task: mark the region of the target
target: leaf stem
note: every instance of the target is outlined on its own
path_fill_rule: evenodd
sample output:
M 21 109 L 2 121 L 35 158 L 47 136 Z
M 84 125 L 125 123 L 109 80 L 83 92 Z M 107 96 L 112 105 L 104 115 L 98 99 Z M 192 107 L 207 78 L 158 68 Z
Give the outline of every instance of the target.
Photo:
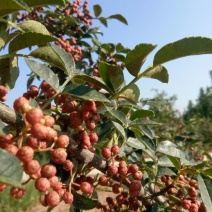
M 23 33 L 25 32 L 19 27 L 15 24 L 10 21 L 4 19 L 0 19 L 0 22 L 3 22 L 8 24 L 14 28 L 17 29 Z

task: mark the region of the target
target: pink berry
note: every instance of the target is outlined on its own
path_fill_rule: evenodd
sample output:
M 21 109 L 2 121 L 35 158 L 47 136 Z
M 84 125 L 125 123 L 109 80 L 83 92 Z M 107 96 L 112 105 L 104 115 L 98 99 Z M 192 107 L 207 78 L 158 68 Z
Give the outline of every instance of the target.
M 111 157 L 111 152 L 110 148 L 108 148 L 104 147 L 102 150 L 102 156 L 107 159 Z
M 60 135 L 57 140 L 57 146 L 63 148 L 67 147 L 69 144 L 70 140 L 68 136 L 66 135 Z
M 80 189 L 83 193 L 92 194 L 94 190 L 93 184 L 92 186 L 90 183 L 86 182 L 82 182 L 80 185 Z
M 120 151 L 120 150 L 119 146 L 115 145 L 111 148 L 111 152 L 115 155 L 118 155 Z
M 34 153 L 33 149 L 31 147 L 27 146 L 22 146 L 18 151 L 16 155 L 23 163 L 27 163 L 31 161 L 33 159 Z
M 61 164 L 65 162 L 67 157 L 67 153 L 65 149 L 61 148 L 56 148 L 56 150 L 55 148 L 51 154 L 51 159 L 54 163 L 58 164 Z
M 26 112 L 26 117 L 25 115 L 26 120 L 30 125 L 34 125 L 40 122 L 41 118 L 43 117 L 43 113 L 41 109 L 39 108 L 33 108 L 31 109 Z
M 56 191 L 50 191 L 46 196 L 46 201 L 49 206 L 57 206 L 58 205 L 60 201 L 60 197 Z
M 50 183 L 48 179 L 43 177 L 39 177 L 41 178 L 36 179 L 35 183 L 35 187 L 38 191 L 43 192 L 47 191 L 50 187 Z
M 72 204 L 73 200 L 73 194 L 69 192 L 65 192 L 63 195 L 63 199 L 66 204 Z
M 43 165 L 41 169 L 41 173 L 42 177 L 51 178 L 55 176 L 57 171 L 57 170 L 55 166 L 51 164 L 46 164 L 44 165 Z
M 26 191 L 25 190 L 25 189 L 18 188 L 14 187 L 11 187 L 10 192 L 11 197 L 15 198 L 16 199 L 21 199 L 24 195 Z

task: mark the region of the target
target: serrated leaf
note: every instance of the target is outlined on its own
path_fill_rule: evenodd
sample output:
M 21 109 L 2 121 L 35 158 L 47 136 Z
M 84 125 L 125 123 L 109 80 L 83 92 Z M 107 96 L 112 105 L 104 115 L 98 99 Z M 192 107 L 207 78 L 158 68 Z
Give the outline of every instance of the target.
M 100 75 L 105 83 L 108 87 L 108 88 L 114 92 L 118 91 L 121 86 L 122 85 L 124 81 L 124 77 L 123 72 L 120 67 L 111 65 L 107 63 L 103 62 L 100 62 L 99 65 L 99 71 Z
M 109 113 L 111 115 L 121 123 L 126 126 L 127 125 L 127 121 L 126 116 L 123 112 L 115 110 L 110 110 Z
M 90 100 L 104 102 L 109 102 L 109 101 L 104 95 L 89 87 L 84 85 L 73 84 L 69 84 L 71 85 L 66 86 L 64 90 L 62 91 L 68 93 L 75 97 L 86 100 Z
M 8 38 L 9 34 L 8 25 L 6 23 L 0 22 L 0 50 L 4 47 Z
M 182 152 L 181 154 L 181 150 L 177 149 L 176 145 L 173 143 L 169 141 L 163 141 L 159 143 L 157 147 L 156 151 L 162 153 L 166 155 L 173 156 L 179 158 L 181 158 Z
M 128 25 L 128 23 L 126 19 L 120 14 L 114 14 L 116 15 L 112 15 L 107 18 L 111 19 L 115 19 L 127 25 Z
M 4 124 L 0 118 L 0 135 L 3 136 L 10 134 L 9 133 L 9 128 L 6 126 Z
M 21 28 L 25 33 L 28 32 L 34 32 L 45 35 L 50 35 L 49 31 L 48 31 L 44 25 L 39 22 L 32 20 L 27 20 L 29 21 L 22 22 L 22 23 L 18 25 L 20 29 Z
M 8 184 L 12 186 L 19 187 L 21 187 L 21 182 L 23 173 L 23 169 L 18 158 L 12 154 L 5 150 L 0 148 L 0 159 L 1 163 L 0 170 L 0 182 L 3 183 Z
M 131 121 L 137 119 L 137 118 L 141 118 L 150 117 L 155 115 L 153 111 L 149 110 L 139 109 L 140 110 L 133 111 L 131 112 L 130 119 Z
M 121 135 L 125 143 L 126 138 L 126 134 L 124 129 L 119 123 L 112 121 L 112 122 L 116 129 Z
M 125 63 L 127 69 L 131 75 L 136 76 L 138 75 L 142 66 L 145 61 L 148 54 L 155 49 L 156 45 L 148 44 L 139 44 L 132 50 L 128 52 L 126 56 Z
M 131 137 L 130 136 L 127 140 L 126 144 L 131 147 L 135 148 L 136 149 L 140 149 L 144 150 L 145 148 L 144 144 L 142 143 L 141 142 L 141 141 L 135 138 Z
M 63 67 L 64 66 L 66 70 L 63 71 L 65 71 L 67 75 L 73 75 L 75 70 L 75 63 L 73 57 L 68 53 L 59 47 L 55 45 L 51 44 L 50 44 L 52 48 L 63 63 Z
M 56 41 L 57 39 L 49 35 L 44 35 L 39 33 L 31 32 L 26 32 L 28 33 L 24 33 L 17 36 L 11 41 L 9 47 L 9 51 L 10 53 L 15 52 L 22 49 L 36 45 L 44 44 L 50 42 Z
M 101 15 L 102 11 L 102 9 L 100 5 L 98 4 L 94 5 L 93 8 L 95 17 L 99 17 L 97 16 Z
M 1 69 L 0 70 L 1 84 L 8 88 L 9 90 L 13 88 L 14 88 L 16 81 L 19 75 L 19 73 L 18 62 L 17 57 L 13 57 L 11 54 L 11 57 L 0 59 L 0 65 Z
M 1 9 L 10 11 L 9 10 L 17 11 L 20 10 L 27 10 L 29 13 L 31 10 L 26 3 L 22 0 L 8 0 L 6 1 L 1 1 L 0 8 Z
M 211 211 L 212 206 L 211 197 L 210 197 L 208 189 L 204 181 L 204 180 L 200 174 L 199 174 L 197 178 L 198 182 L 199 189 L 201 196 L 202 199 L 206 208 L 206 209 L 208 212 Z
M 71 204 L 73 204 L 75 208 L 83 210 L 88 210 L 92 209 L 96 207 L 98 203 L 98 200 L 95 200 L 79 194 L 73 190 L 72 189 L 72 193 L 74 197 L 73 203 Z
M 205 54 L 211 54 L 212 52 L 212 40 L 211 38 L 201 37 L 188 37 L 166 45 L 161 48 L 155 55 L 153 65 L 155 66 L 172 60 L 183 57 L 187 56 Z
M 33 73 L 34 73 L 39 76 L 49 84 L 57 91 L 57 90 L 59 87 L 59 81 L 58 76 L 54 74 L 54 73 L 51 69 L 44 65 L 32 60 L 30 60 L 26 58 L 25 59 L 25 60 L 27 64 Z
M 145 71 L 142 73 L 142 77 L 151 78 L 156 79 L 164 83 L 168 83 L 169 79 L 169 77 L 167 69 L 163 66 L 160 65 L 155 67 L 154 68 L 150 67 Z
M 120 94 L 120 97 L 124 98 L 130 102 L 130 103 L 135 104 L 137 103 L 140 95 L 140 90 L 136 84 L 133 84 L 129 86 L 125 91 Z
M 103 17 L 100 17 L 99 20 L 106 28 L 108 26 L 107 21 L 107 19 Z
M 130 122 L 129 125 L 130 126 L 134 126 L 149 125 L 156 125 L 160 124 L 156 122 L 151 120 L 147 120 L 142 118 L 139 118 L 135 120 Z
M 65 5 L 65 0 L 35 0 L 37 1 L 33 0 L 24 0 L 25 3 L 31 7 L 34 7 L 46 5 L 59 5 L 64 7 L 66 4 Z

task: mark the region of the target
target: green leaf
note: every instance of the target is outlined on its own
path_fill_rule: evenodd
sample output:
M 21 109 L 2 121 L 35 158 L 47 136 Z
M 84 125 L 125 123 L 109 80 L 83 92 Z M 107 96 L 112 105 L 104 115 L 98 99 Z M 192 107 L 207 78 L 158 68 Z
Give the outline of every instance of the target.
M 121 86 L 122 85 L 124 81 L 124 77 L 123 72 L 120 67 L 111 65 L 109 64 L 104 62 L 100 62 L 99 65 L 99 72 L 103 80 L 108 87 L 110 89 L 114 92 L 118 91 Z
M 75 208 L 83 210 L 88 210 L 92 209 L 96 207 L 98 203 L 98 200 L 95 200 L 79 194 L 73 190 L 72 189 L 72 193 L 74 197 L 73 203 L 71 204 L 73 204 Z
M 113 124 L 116 129 L 121 135 L 125 143 L 126 138 L 126 134 L 124 129 L 119 123 L 112 121 Z
M 201 171 L 203 175 L 206 175 L 204 176 L 212 178 L 212 168 L 209 168 L 203 171 Z
M 6 23 L 0 22 L 0 50 L 4 47 L 8 38 L 9 34 L 8 25 Z
M 0 159 L 1 163 L 0 170 L 0 182 L 3 183 L 8 184 L 12 186 L 19 187 L 21 187 L 22 173 L 23 175 L 23 169 L 18 158 L 12 154 L 5 150 L 0 148 Z
M 4 124 L 0 118 L 0 135 L 3 136 L 10 134 L 9 133 L 9 128 L 6 126 Z
M 110 133 L 113 128 L 114 130 L 114 123 L 113 125 L 112 121 L 109 121 L 105 122 L 101 123 L 103 124 L 98 125 L 97 130 L 96 128 L 96 132 L 99 138 L 99 142 L 100 141 L 105 138 L 105 136 L 109 135 L 109 133 Z
M 132 147 L 136 149 L 140 149 L 144 150 L 145 149 L 145 145 L 143 143 L 142 144 L 140 140 L 132 137 L 129 137 L 127 140 L 126 144 L 131 147 Z
M 0 8 L 0 9 L 5 10 L 9 10 L 7 11 L 11 10 L 15 11 L 22 10 L 27 10 L 29 13 L 31 10 L 26 3 L 22 0 L 8 0 L 6 1 L 1 1 Z
M 140 94 L 140 90 L 136 84 L 133 84 L 131 85 L 123 92 L 118 96 L 124 98 L 127 100 L 131 103 L 134 104 L 138 102 Z
M 109 102 L 109 101 L 104 95 L 89 87 L 84 85 L 73 84 L 69 84 L 71 85 L 66 86 L 63 92 L 66 92 L 70 94 L 75 97 L 86 100 L 90 100 L 104 102 Z
M 17 36 L 11 41 L 9 47 L 9 51 L 10 53 L 15 52 L 22 49 L 36 45 L 44 44 L 50 42 L 56 41 L 57 39 L 49 35 L 44 35 L 40 33 L 30 32 L 26 32 L 28 33 L 24 33 Z
M 147 136 L 147 137 L 151 139 L 156 138 L 156 136 L 153 130 L 148 126 L 145 125 L 140 127 L 142 133 Z
M 126 19 L 120 14 L 114 14 L 116 15 L 112 15 L 107 18 L 111 19 L 115 19 L 127 25 L 128 25 L 128 23 Z
M 107 19 L 103 17 L 100 17 L 99 20 L 106 28 L 108 26 L 107 21 Z
M 155 66 L 172 60 L 183 57 L 187 56 L 205 54 L 211 54 L 212 52 L 212 40 L 211 38 L 201 37 L 188 37 L 166 45 L 159 50 L 155 55 L 153 65 Z
M 126 116 L 123 112 L 115 110 L 110 110 L 109 113 L 113 117 L 118 120 L 121 124 L 126 126 L 127 125 L 127 121 Z
M 208 189 L 204 181 L 204 180 L 200 174 L 199 174 L 197 178 L 199 187 L 199 192 L 200 190 L 201 197 L 205 205 L 206 209 L 208 212 L 211 211 L 212 206 L 211 197 L 210 197 Z
M 8 88 L 9 90 L 13 88 L 14 88 L 16 81 L 19 75 L 19 73 L 18 62 L 17 57 L 13 57 L 11 54 L 11 57 L 0 59 L 0 68 L 1 66 L 0 72 L 1 84 Z
M 174 167 L 174 165 L 173 164 L 167 156 L 168 155 L 161 155 L 163 156 L 159 157 L 158 161 L 158 165 L 164 167 Z
M 72 81 L 78 80 L 76 81 L 82 81 L 83 83 L 86 82 L 93 84 L 93 85 L 99 87 L 97 88 L 102 88 L 108 91 L 109 93 L 110 89 L 109 91 L 108 88 L 105 84 L 99 77 L 91 76 L 81 73 L 77 74 L 75 74 L 72 79 Z
M 164 83 L 168 83 L 169 79 L 169 77 L 167 69 L 163 66 L 160 65 L 155 67 L 154 68 L 150 67 L 145 71 L 142 73 L 142 77 L 151 78 L 156 79 Z
M 167 140 L 168 141 L 163 141 L 158 144 L 156 151 L 167 155 L 179 158 L 181 158 L 181 150 L 177 149 L 176 145 L 173 143 Z
M 134 75 L 132 76 L 137 76 L 139 73 L 142 66 L 145 61 L 148 54 L 155 49 L 156 45 L 148 44 L 138 44 L 134 49 L 127 53 L 126 57 L 125 62 L 126 67 L 130 74 Z
M 130 122 L 129 125 L 130 126 L 135 126 L 140 125 L 138 126 L 145 125 L 156 125 L 160 124 L 154 121 L 148 120 L 141 118 L 139 118 L 135 120 Z
M 120 53 L 127 53 L 131 51 L 129 48 L 125 48 L 121 43 L 118 43 L 116 46 L 116 51 Z
M 44 65 L 32 60 L 30 60 L 26 58 L 25 59 L 25 60 L 27 64 L 33 73 L 34 73 L 39 76 L 49 84 L 57 91 L 57 90 L 59 87 L 59 81 L 58 76 L 54 74 L 54 73 L 51 69 Z
M 102 9 L 100 5 L 98 4 L 94 5 L 93 8 L 95 17 L 97 17 L 102 13 Z
M 24 0 L 25 3 L 31 7 L 34 7 L 46 5 L 58 5 L 64 7 L 66 5 L 65 0 L 35 0 L 37 1 L 33 0 Z
M 139 109 L 140 110 L 133 111 L 131 112 L 130 119 L 132 121 L 136 119 L 141 118 L 150 117 L 155 115 L 153 111 L 149 110 Z
M 73 74 L 75 70 L 75 63 L 73 57 L 68 53 L 59 47 L 55 45 L 51 44 L 50 44 L 52 48 L 63 63 L 63 67 L 64 66 L 66 70 L 63 71 L 65 71 L 67 75 L 73 75 Z
M 176 176 L 176 175 L 172 170 L 167 167 L 163 167 L 159 166 L 158 169 L 157 177 L 162 177 L 160 176 L 165 175 Z
M 181 169 L 181 164 L 179 159 L 175 157 L 171 156 L 168 156 L 168 157 L 178 171 L 179 170 Z
M 29 21 L 22 22 L 22 23 L 18 25 L 20 29 L 21 28 L 25 33 L 28 32 L 34 32 L 45 35 L 50 35 L 49 31 L 48 31 L 44 25 L 39 22 L 32 20 L 27 20 Z
M 67 70 L 66 69 L 64 66 L 63 60 L 62 62 L 59 56 L 58 58 L 58 56 L 53 49 L 49 46 L 42 46 L 44 47 L 40 47 L 36 49 L 29 54 L 29 56 L 31 56 L 35 58 L 39 59 L 48 63 L 53 66 L 55 66 L 63 70 Z

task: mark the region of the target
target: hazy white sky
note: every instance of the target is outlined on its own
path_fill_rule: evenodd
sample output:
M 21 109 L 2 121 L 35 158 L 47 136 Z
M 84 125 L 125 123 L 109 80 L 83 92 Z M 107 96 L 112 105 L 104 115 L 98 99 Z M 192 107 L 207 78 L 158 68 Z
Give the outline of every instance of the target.
M 106 43 L 110 42 L 115 43 L 121 42 L 125 47 L 133 48 L 140 43 L 147 43 L 158 44 L 158 46 L 148 58 L 144 65 L 143 69 L 152 64 L 154 53 L 160 49 L 165 44 L 190 36 L 202 36 L 212 38 L 212 0 L 206 0 L 201 1 L 195 0 L 178 0 L 176 1 L 164 0 L 95 0 L 89 0 L 90 8 L 95 4 L 101 4 L 103 11 L 102 16 L 106 17 L 110 15 L 120 13 L 128 20 L 128 26 L 125 25 L 115 20 L 110 20 L 107 28 L 102 25 L 96 20 L 96 26 L 101 26 L 104 36 L 98 38 L 102 41 Z M 151 89 L 165 90 L 169 96 L 176 94 L 178 98 L 175 107 L 182 111 L 187 107 L 188 100 L 195 100 L 198 96 L 200 87 L 211 86 L 211 81 L 209 75 L 209 70 L 212 70 L 212 55 L 204 55 L 202 56 L 198 56 L 188 57 L 169 62 L 164 65 L 169 71 L 170 78 L 168 84 L 164 84 L 156 80 L 150 79 L 143 79 L 139 81 L 138 85 L 141 90 L 141 98 L 149 98 L 153 97 L 155 93 Z M 21 78 L 18 80 L 16 88 L 8 95 L 8 99 L 20 96 L 25 89 L 26 73 L 30 72 L 23 63 L 23 60 L 20 60 L 21 67 Z M 128 73 L 127 77 L 128 81 L 132 78 Z M 7 103 L 11 105 L 11 101 Z

